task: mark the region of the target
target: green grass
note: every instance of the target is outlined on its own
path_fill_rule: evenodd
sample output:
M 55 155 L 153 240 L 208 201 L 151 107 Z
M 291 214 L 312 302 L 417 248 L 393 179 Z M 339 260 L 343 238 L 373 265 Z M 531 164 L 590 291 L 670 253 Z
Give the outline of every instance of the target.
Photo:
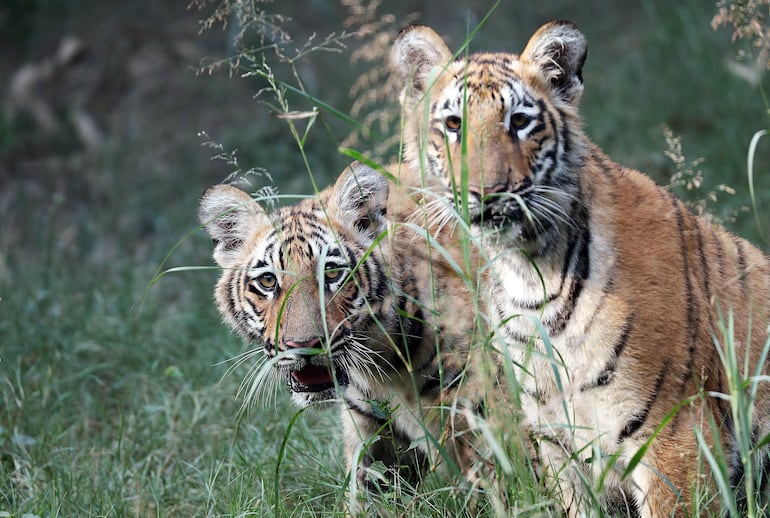
M 243 373 L 240 369 L 219 382 L 227 367 L 220 362 L 238 353 L 243 345 L 222 331 L 210 308 L 207 285 L 198 293 L 200 301 L 170 309 L 151 295 L 138 310 L 132 303 L 142 297 L 143 284 L 110 286 L 117 293 L 82 293 L 80 283 L 53 281 L 50 294 L 38 294 L 32 301 L 13 296 L 3 300 L 4 310 L 18 318 L 3 320 L 2 398 L 0 402 L 0 488 L 0 510 L 44 516 L 154 516 L 238 515 L 249 510 L 259 517 L 275 506 L 272 487 L 278 452 L 293 411 L 286 399 L 280 398 L 276 408 L 254 410 L 241 416 L 234 395 Z M 316 425 L 328 431 L 331 415 L 321 414 L 312 418 L 301 416 L 291 434 L 281 473 L 282 498 L 290 508 L 293 501 L 313 500 L 321 509 L 327 507 L 329 499 L 317 493 L 318 486 L 304 488 L 307 467 L 314 466 L 314 484 L 326 484 L 333 495 L 337 479 L 345 474 L 329 455 L 329 433 L 317 434 Z
M 331 181 L 347 158 L 337 153 L 337 145 L 350 128 L 332 112 L 324 110 L 304 140 L 305 121 L 297 122 L 302 151 L 286 125 L 249 97 L 266 84 L 255 79 L 234 79 L 203 87 L 174 82 L 166 84 L 171 96 L 194 93 L 195 104 L 146 102 L 161 113 L 135 134 L 115 134 L 99 150 L 76 150 L 67 132 L 41 140 L 27 121 L 0 110 L 0 494 L 0 516 L 343 516 L 347 508 L 346 474 L 334 412 L 295 412 L 283 390 L 272 408 L 255 405 L 242 414 L 236 394 L 246 366 L 227 374 L 228 361 L 246 348 L 218 321 L 211 295 L 216 272 L 181 272 L 166 276 L 148 290 L 155 271 L 176 242 L 196 226 L 197 198 L 205 187 L 224 178 L 230 170 L 208 162 L 208 150 L 201 150 L 194 132 L 204 128 L 239 152 L 242 162 L 270 170 L 283 193 L 312 192 L 306 170 L 311 169 L 320 188 Z M 768 125 L 760 91 L 726 71 L 724 63 L 736 52 L 725 32 L 713 33 L 708 24 L 714 8 L 709 2 L 646 2 L 620 9 L 598 1 L 576 4 L 557 0 L 526 7 L 505 1 L 474 42 L 474 49 L 513 50 L 547 17 L 573 18 L 590 38 L 583 111 L 588 133 L 618 162 L 640 168 L 664 184 L 675 168 L 664 156 L 663 123 L 681 137 L 688 158 L 704 157 L 707 189 L 724 182 L 739 192 L 715 208 L 721 214 L 750 203 L 745 172 L 746 152 L 753 133 Z M 467 510 L 468 493 L 439 474 L 433 474 L 416 490 L 399 486 L 374 499 L 374 505 L 393 516 L 495 516 L 494 502 L 480 498 L 477 513 Z M 300 63 L 308 94 L 347 114 L 348 88 L 357 73 L 345 53 L 309 57 Z M 507 488 L 521 515 L 540 516 L 554 497 L 535 482 L 531 467 L 518 448 L 506 450 L 514 470 Z M 88 1 L 68 10 L 57 2 L 37 2 L 37 35 L 24 40 L 38 42 L 64 9 L 68 27 L 88 27 Z M 199 232 L 176 248 L 167 266 L 209 264 L 210 243 Z M 770 201 L 767 141 L 757 151 L 754 179 L 760 221 Z M 323 20 L 294 11 L 299 34 L 312 27 L 340 30 L 336 2 L 322 2 Z M 468 24 L 484 14 L 484 9 L 450 12 L 442 30 L 462 42 Z M 739 233 L 759 243 L 754 213 L 745 213 L 733 225 Z M 292 109 L 307 109 L 307 97 L 290 96 Z M 394 2 L 390 9 L 403 16 L 414 3 Z M 161 80 L 186 74 L 186 66 L 163 72 Z M 47 25 L 39 20 L 52 4 L 57 11 Z M 155 23 L 169 25 L 183 7 Z M 187 14 L 188 32 L 195 33 L 194 15 Z M 235 90 L 248 92 L 228 105 Z M 607 16 L 593 15 L 598 5 Z

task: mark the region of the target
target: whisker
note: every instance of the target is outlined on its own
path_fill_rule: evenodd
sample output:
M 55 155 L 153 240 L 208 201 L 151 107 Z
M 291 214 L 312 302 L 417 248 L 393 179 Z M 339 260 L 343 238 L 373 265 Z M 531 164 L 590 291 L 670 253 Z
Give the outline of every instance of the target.
M 556 201 L 547 196 L 545 196 L 537 192 L 534 192 L 531 198 L 541 205 L 546 206 L 554 213 L 558 213 L 562 217 L 565 222 L 571 222 L 571 217 L 564 206 Z
M 545 195 L 554 202 L 557 203 L 563 207 L 573 204 L 577 204 L 582 208 L 586 209 L 586 201 L 579 197 L 577 193 L 570 192 L 557 187 L 546 185 L 538 185 L 536 189 L 538 193 Z
M 560 222 L 566 224 L 568 228 L 573 228 L 577 225 L 572 218 L 561 205 L 548 198 L 533 194 L 530 206 L 532 211 L 537 214 L 547 217 L 550 224 L 561 234 L 562 234 Z
M 263 354 L 263 348 L 259 347 L 259 348 L 250 349 L 230 358 L 218 363 L 218 365 L 226 363 L 233 362 L 231 366 L 226 370 L 225 375 L 231 375 L 235 370 L 255 356 L 259 354 Z
M 369 339 L 367 337 L 360 335 L 350 336 L 347 345 L 348 345 L 346 358 L 350 368 L 366 374 L 373 378 L 377 376 L 380 380 L 384 380 L 387 376 L 386 371 L 382 364 L 384 359 L 382 351 L 375 351 L 363 343 Z M 393 370 L 393 365 L 386 361 L 385 366 Z
M 241 383 L 236 394 L 236 398 L 243 398 L 242 409 L 246 409 L 259 401 L 266 405 L 271 402 L 275 403 L 277 389 L 276 382 L 281 378 L 275 366 L 277 358 L 269 358 L 263 356 L 251 366 Z
M 420 226 L 425 226 L 426 221 L 428 227 L 436 227 L 436 235 L 443 230 L 445 226 L 451 222 L 457 215 L 452 205 L 443 197 L 436 197 L 429 201 L 425 204 L 422 211 L 417 211 L 408 218 L 408 222 L 414 223 Z

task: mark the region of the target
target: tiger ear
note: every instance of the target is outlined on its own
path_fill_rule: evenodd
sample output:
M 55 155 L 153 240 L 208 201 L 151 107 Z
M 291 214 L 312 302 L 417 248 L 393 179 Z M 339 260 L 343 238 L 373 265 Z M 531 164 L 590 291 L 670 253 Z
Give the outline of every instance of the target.
M 199 207 L 199 220 L 215 244 L 213 255 L 216 262 L 224 268 L 235 267 L 245 242 L 260 227 L 269 223 L 264 209 L 246 193 L 230 185 L 221 184 L 209 188 L 202 196 Z
M 391 65 L 394 71 L 399 75 L 404 87 L 401 96 L 401 102 L 404 103 L 409 100 L 415 100 L 424 94 L 427 88 L 430 74 L 434 67 L 447 65 L 452 59 L 452 53 L 442 38 L 431 28 L 421 25 L 410 25 L 401 30 L 394 42 L 391 52 Z
M 386 212 L 389 189 L 388 179 L 374 169 L 359 162 L 353 162 L 340 175 L 333 188 L 328 203 L 330 213 L 346 226 L 351 224 L 360 232 L 364 233 L 368 240 L 372 240 L 387 228 Z
M 565 20 L 556 20 L 543 25 L 530 39 L 520 58 L 524 62 L 532 63 L 539 68 L 548 81 L 551 87 L 558 96 L 569 103 L 574 104 L 578 102 L 583 90 L 582 70 L 587 54 L 587 42 L 585 37 L 573 23 Z

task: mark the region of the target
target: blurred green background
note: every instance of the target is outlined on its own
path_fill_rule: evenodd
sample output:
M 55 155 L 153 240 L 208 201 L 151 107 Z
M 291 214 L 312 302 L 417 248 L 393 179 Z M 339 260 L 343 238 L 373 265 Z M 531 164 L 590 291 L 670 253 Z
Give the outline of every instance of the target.
M 224 67 L 200 73 L 199 67 L 265 43 L 255 31 L 238 40 L 239 18 L 232 12 L 208 28 L 202 23 L 228 2 L 52 0 L 3 0 L 0 9 L 0 491 L 0 516 L 163 515 L 170 516 L 262 514 L 282 506 L 311 510 L 343 508 L 336 488 L 344 474 L 331 413 L 303 413 L 289 435 L 281 466 L 276 463 L 293 411 L 283 396 L 270 409 L 259 405 L 242 414 L 236 393 L 246 367 L 228 373 L 228 360 L 246 349 L 218 320 L 211 296 L 216 271 L 175 272 L 150 285 L 159 268 L 210 264 L 210 242 L 197 227 L 197 200 L 204 189 L 240 169 L 265 168 L 282 194 L 312 194 L 309 172 L 323 188 L 349 160 L 338 152 L 339 145 L 393 152 L 376 137 L 361 135 L 341 114 L 368 124 L 367 113 L 393 102 L 386 96 L 360 110 L 350 87 L 362 76 L 371 80 L 363 93 L 384 87 L 383 62 L 365 58 L 386 55 L 387 47 L 373 36 L 347 38 L 331 52 L 312 51 L 292 62 L 306 94 L 285 93 L 290 109 L 302 112 L 323 105 L 303 144 L 307 165 L 286 119 L 275 116 L 275 100 L 262 77 L 245 77 Z M 705 0 L 614 2 L 606 0 L 543 0 L 539 2 L 501 2 L 471 42 L 471 50 L 520 51 L 533 31 L 550 18 L 567 18 L 577 23 L 590 40 L 582 108 L 587 132 L 616 161 L 643 170 L 665 185 L 678 168 L 665 154 L 664 125 L 680 138 L 686 162 L 703 172 L 703 188 L 676 192 L 693 200 L 703 200 L 722 183 L 735 189 L 735 196 L 722 195 L 707 209 L 764 248 L 748 195 L 745 154 L 753 133 L 767 126 L 767 111 L 753 62 L 735 60 L 740 46 L 731 42 L 729 29 L 711 29 L 716 4 Z M 356 0 L 255 3 L 252 10 L 285 16 L 266 19 L 263 28 L 279 24 L 291 38 L 281 45 L 290 57 L 315 33 L 314 45 L 326 36 L 368 27 L 392 36 L 407 20 L 432 25 L 457 49 L 495 3 L 487 2 L 390 1 L 381 5 Z M 758 214 L 767 231 L 770 197 L 767 144 L 757 154 Z M 280 80 L 297 89 L 300 85 L 290 68 L 269 49 L 264 55 Z M 226 160 L 206 141 L 219 143 L 226 154 L 237 150 L 238 164 Z M 270 182 L 263 176 L 252 176 L 254 189 Z M 373 130 L 386 136 L 394 127 L 372 125 Z M 309 119 L 289 119 L 303 130 Z M 288 505 L 273 498 L 279 488 Z

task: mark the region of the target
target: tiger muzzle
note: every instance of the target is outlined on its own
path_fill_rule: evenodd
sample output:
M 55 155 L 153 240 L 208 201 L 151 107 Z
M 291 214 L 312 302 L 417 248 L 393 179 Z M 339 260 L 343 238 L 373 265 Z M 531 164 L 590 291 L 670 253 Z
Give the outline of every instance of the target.
M 500 183 L 481 189 L 469 186 L 469 190 L 478 200 L 480 209 L 472 216 L 471 223 L 499 229 L 521 222 L 524 216 L 524 198 L 532 184 L 530 178 L 524 177 L 512 186 Z
M 295 341 L 289 340 L 285 341 L 286 351 L 296 351 L 297 362 L 287 371 L 287 383 L 293 392 L 321 392 L 335 388 L 335 383 L 342 386 L 347 385 L 348 381 L 346 373 L 328 362 L 328 356 L 324 354 L 322 340 L 318 337 L 305 341 Z
M 485 196 L 480 203 L 480 209 L 471 215 L 471 224 L 499 229 L 516 224 L 521 223 L 524 215 L 523 210 L 519 201 L 509 196 L 494 194 L 496 195 Z

